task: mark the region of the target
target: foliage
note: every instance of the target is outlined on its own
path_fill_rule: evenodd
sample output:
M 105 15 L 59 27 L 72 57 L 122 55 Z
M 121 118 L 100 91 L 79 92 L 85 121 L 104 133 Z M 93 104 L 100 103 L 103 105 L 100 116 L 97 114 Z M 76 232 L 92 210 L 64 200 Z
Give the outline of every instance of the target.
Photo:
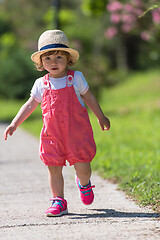
M 109 1 L 106 0 L 83 0 L 82 3 L 82 10 L 85 15 L 90 16 L 99 16 L 103 14 L 105 10 L 107 2 Z
M 143 1 L 139 0 L 130 0 L 129 2 L 125 3 L 121 3 L 121 1 L 116 0 L 110 0 L 108 4 L 107 5 L 107 9 L 110 14 L 110 21 L 113 26 L 107 29 L 106 33 L 105 34 L 106 38 L 111 39 L 119 32 L 122 33 L 128 33 L 134 30 L 138 33 L 140 32 L 140 36 L 143 40 L 147 41 L 151 38 L 151 34 L 153 30 L 150 24 L 149 24 L 151 20 L 154 24 L 159 24 L 160 22 L 160 14 L 159 12 L 160 10 L 156 8 L 160 5 L 158 4 L 154 5 L 143 13 L 143 12 L 147 5 Z M 152 10 L 150 18 L 144 20 L 148 20 L 146 22 L 142 21 L 143 19 L 139 22 L 138 17 L 140 17 L 149 11 L 150 10 Z M 147 31 L 143 31 L 143 27 L 147 27 Z
M 107 9 L 110 14 L 110 23 L 114 25 L 110 28 L 108 28 L 105 34 L 106 38 L 111 39 L 119 32 L 122 33 L 128 33 L 133 29 L 134 29 L 139 26 L 138 25 L 137 17 L 141 14 L 144 8 L 144 5 L 142 1 L 140 0 L 130 0 L 129 2 L 125 3 L 124 4 L 119 1 L 110 0 L 108 4 L 107 5 Z
M 137 70 L 138 69 L 144 69 L 159 65 L 160 57 L 159 40 L 160 36 L 159 21 L 159 9 L 157 8 L 150 11 L 141 18 L 138 18 L 138 15 L 145 11 L 151 1 L 144 1 L 141 7 L 132 3 L 141 2 L 141 0 L 129 0 L 126 4 L 126 1 L 118 0 L 111 1 L 107 0 L 73 0 L 60 0 L 60 10 L 56 13 L 51 0 L 42 1 L 36 0 L 4 0 L 0 2 L 0 53 L 1 63 L 4 68 L 0 75 L 0 81 L 3 85 L 4 80 L 14 71 L 12 75 L 16 83 L 20 82 L 19 87 L 15 86 L 13 97 L 19 97 L 26 96 L 26 92 L 39 74 L 32 68 L 29 54 L 37 50 L 37 40 L 39 36 L 44 30 L 54 28 L 55 26 L 55 16 L 58 17 L 60 28 L 65 32 L 69 39 L 72 47 L 77 49 L 80 53 L 80 59 L 76 65 L 75 69 L 83 71 L 87 80 L 98 97 L 100 88 L 102 86 L 112 86 L 121 81 L 124 75 L 124 70 L 129 69 Z M 112 11 L 108 11 L 107 6 L 117 3 L 124 7 L 126 12 L 122 9 Z M 31 79 L 27 89 L 20 94 L 22 86 L 26 80 Z M 127 18 L 129 23 L 130 21 L 135 26 L 126 33 Z M 110 29 L 110 35 L 115 35 L 112 39 L 106 38 L 108 35 L 107 29 Z M 4 94 L 5 84 L 0 91 L 4 98 L 8 95 Z M 22 77 L 22 72 L 26 73 L 27 77 Z M 120 22 L 114 22 L 118 20 L 117 16 L 121 17 Z M 4 69 L 9 66 L 8 72 Z M 9 54 L 11 51 L 11 46 L 13 46 L 11 55 Z M 20 68 L 24 66 L 27 71 Z M 25 65 L 25 54 L 27 63 Z M 154 8 L 159 3 L 155 3 Z M 132 8 L 133 12 L 128 10 Z M 125 31 L 122 31 L 122 26 Z M 14 84 L 11 84 L 14 89 Z M 18 52 L 20 55 L 18 58 Z
M 46 27 L 43 21 L 43 17 L 45 13 L 50 5 L 50 0 L 41 1 L 37 0 L 15 0 L 17 1 L 11 0 L 4 0 L 0 5 L 0 11 L 3 16 L 3 20 L 5 16 L 5 18 L 12 26 L 12 31 L 17 37 L 17 39 L 21 39 L 20 40 L 19 44 L 25 48 L 30 47 L 30 43 L 31 39 L 37 38 L 37 36 L 42 29 Z
M 0 98 L 25 98 L 29 96 L 29 93 L 34 81 L 39 75 L 34 69 L 34 67 L 30 59 L 30 51 L 26 50 L 28 45 L 33 46 L 27 39 L 33 33 L 33 29 L 34 27 L 32 22 L 33 19 L 35 24 L 37 16 L 33 15 L 32 21 L 30 14 L 34 13 L 33 12 L 32 5 L 36 5 L 39 1 L 30 1 L 24 6 L 22 1 L 12 1 L 5 0 L 0 6 L 0 26 L 2 26 L 0 29 L 0 63 L 1 67 L 0 76 Z M 40 23 L 40 18 L 38 22 Z M 28 21 L 25 20 L 28 19 Z
M 61 24 L 64 28 L 64 26 L 70 24 L 76 20 L 76 13 L 75 15 L 74 10 L 70 9 L 61 9 L 59 12 L 59 16 L 60 26 Z M 52 7 L 49 7 L 46 13 L 43 18 L 44 21 L 46 25 L 47 30 L 48 29 L 52 29 L 54 24 L 54 18 L 56 9 L 55 8 L 51 6 Z
M 32 85 L 34 80 L 38 75 L 34 70 L 33 65 L 30 60 L 29 52 L 25 50 L 20 47 L 17 37 L 12 30 L 13 27 L 11 23 L 10 24 L 8 28 L 4 27 L 2 33 L 1 31 L 0 46 L 0 64 L 1 68 L 0 75 L 0 97 L 3 98 L 25 98 L 29 96 L 30 89 Z M 5 17 L 1 15 L 1 21 L 2 19 L 3 26 L 7 25 L 9 20 L 6 20 L 6 15 Z
M 24 98 L 29 97 L 30 90 L 36 77 L 38 77 L 38 74 L 36 70 L 35 71 L 33 65 L 30 60 L 30 56 L 26 52 L 19 49 L 16 50 L 18 51 L 9 51 L 9 57 L 3 55 L 8 53 L 1 53 L 0 63 L 1 67 L 0 76 L 0 97 L 3 98 Z
M 158 1 L 153 4 L 152 2 L 152 6 L 151 6 L 139 16 L 140 18 L 145 16 L 148 12 L 154 10 L 158 8 L 160 8 L 160 3 Z
M 155 5 L 152 9 L 151 13 L 147 15 L 143 18 L 138 18 L 144 12 L 148 5 L 147 1 L 145 2 L 141 0 L 131 0 L 126 3 L 124 0 L 124 2 L 116 0 L 110 0 L 107 6 L 107 10 L 109 14 L 109 19 L 107 27 L 105 33 L 105 37 L 109 41 L 118 47 L 113 49 L 116 51 L 117 66 L 122 69 L 122 68 L 127 69 L 128 67 L 133 69 L 138 67 L 143 68 L 141 64 L 140 56 L 144 54 L 148 60 L 149 53 L 153 50 L 150 50 L 153 48 L 152 44 L 157 44 L 157 40 L 159 39 L 159 34 L 160 30 L 159 26 L 160 20 L 160 14 L 159 9 L 154 9 Z M 142 44 L 147 47 L 147 51 L 143 49 Z M 154 64 L 154 62 L 150 59 L 150 64 Z M 135 38 L 136 40 L 135 45 L 134 42 Z M 129 61 L 133 59 L 133 61 Z

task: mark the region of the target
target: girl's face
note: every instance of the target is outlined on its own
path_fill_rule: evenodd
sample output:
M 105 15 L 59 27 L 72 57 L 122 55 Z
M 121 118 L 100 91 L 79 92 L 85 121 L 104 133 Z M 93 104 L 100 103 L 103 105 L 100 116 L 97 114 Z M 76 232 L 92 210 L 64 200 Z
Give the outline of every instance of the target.
M 61 54 L 63 53 L 59 52 L 55 54 L 49 54 L 45 56 L 42 56 L 42 62 L 44 69 L 45 69 L 50 73 L 50 77 L 56 78 L 60 78 L 66 76 L 67 73 L 68 59 L 66 54 Z

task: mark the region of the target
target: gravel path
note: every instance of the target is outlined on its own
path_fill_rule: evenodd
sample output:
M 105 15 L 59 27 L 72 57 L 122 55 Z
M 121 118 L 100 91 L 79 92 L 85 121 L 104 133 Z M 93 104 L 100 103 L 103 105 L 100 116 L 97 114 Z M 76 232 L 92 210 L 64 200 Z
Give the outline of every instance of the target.
M 128 240 L 151 240 L 160 239 L 160 220 L 158 214 L 148 209 L 139 207 L 131 200 L 126 197 L 124 193 L 117 190 L 117 185 L 112 184 L 96 175 L 92 175 L 92 183 L 96 185 L 95 191 L 95 200 L 93 204 L 87 207 L 81 203 L 74 178 L 74 171 L 72 167 L 64 167 L 65 187 L 65 194 L 68 204 L 69 214 L 63 217 L 51 218 L 45 217 L 45 211 L 50 205 L 49 198 L 51 197 L 48 182 L 48 172 L 46 168 L 39 159 L 38 152 L 38 147 L 39 143 L 36 138 L 25 132 L 19 129 L 5 142 L 3 139 L 3 133 L 5 126 L 1 124 L 0 127 L 0 214 L 0 240 L 46 240 L 50 239 L 52 240 L 67 239 L 78 240 L 83 238 L 86 240 L 96 239 L 105 240 L 119 240 L 123 239 Z

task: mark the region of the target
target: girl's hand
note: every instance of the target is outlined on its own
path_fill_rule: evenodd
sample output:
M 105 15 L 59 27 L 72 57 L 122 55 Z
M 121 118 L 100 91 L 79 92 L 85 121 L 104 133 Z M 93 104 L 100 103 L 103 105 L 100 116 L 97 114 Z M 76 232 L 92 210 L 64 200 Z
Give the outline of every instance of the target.
M 100 125 L 103 131 L 105 130 L 109 130 L 110 128 L 110 122 L 109 120 L 104 114 L 95 97 L 89 89 L 83 96 L 82 94 L 82 97 L 85 102 L 93 112 L 96 116 L 98 119 Z
M 19 111 L 15 117 L 12 121 L 10 125 L 8 126 L 4 132 L 4 139 L 7 140 L 8 133 L 11 136 L 18 126 L 27 119 L 36 108 L 38 105 L 39 104 L 34 98 L 30 97 L 26 103 L 21 107 Z
M 109 119 L 105 116 L 102 117 L 104 118 L 99 119 L 99 123 L 101 127 L 101 128 L 104 132 L 104 130 L 109 130 L 110 128 L 110 123 Z
M 7 137 L 9 133 L 10 137 L 16 129 L 17 128 L 14 124 L 10 124 L 6 129 L 4 132 L 4 139 L 7 140 Z

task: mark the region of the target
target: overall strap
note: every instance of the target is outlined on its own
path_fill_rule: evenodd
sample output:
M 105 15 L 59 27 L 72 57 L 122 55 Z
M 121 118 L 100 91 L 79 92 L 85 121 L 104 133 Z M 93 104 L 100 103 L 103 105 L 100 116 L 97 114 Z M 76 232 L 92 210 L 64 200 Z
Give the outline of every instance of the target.
M 48 92 L 50 93 L 45 95 L 47 103 L 47 109 L 48 117 L 50 118 L 52 113 L 51 110 L 50 105 L 51 107 L 51 100 L 50 91 Z M 51 88 L 49 80 L 49 74 L 46 74 L 43 78 L 43 84 L 44 90 L 50 90 Z
M 74 71 L 72 70 L 68 70 L 67 75 L 67 87 L 69 87 L 73 85 L 74 73 Z
M 47 74 L 43 77 L 43 81 L 44 89 L 51 89 L 50 83 L 49 80 L 49 74 Z

